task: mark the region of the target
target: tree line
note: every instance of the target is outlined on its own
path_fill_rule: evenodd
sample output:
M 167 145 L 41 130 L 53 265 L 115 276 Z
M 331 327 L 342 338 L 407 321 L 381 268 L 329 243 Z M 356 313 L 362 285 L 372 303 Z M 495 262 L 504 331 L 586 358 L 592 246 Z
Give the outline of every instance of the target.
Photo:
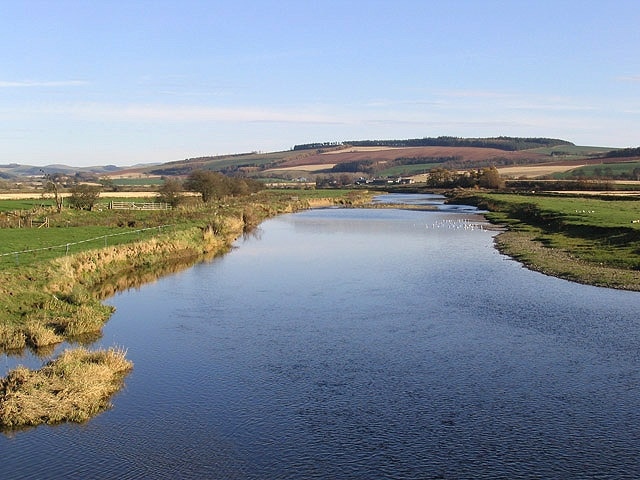
M 498 171 L 495 166 L 491 166 L 476 170 L 472 170 L 464 172 L 454 171 L 443 168 L 432 169 L 428 174 L 426 182 L 429 187 L 438 188 L 469 188 L 478 187 L 490 189 L 499 189 L 503 188 L 505 184 Z
M 158 189 L 158 200 L 169 204 L 173 207 L 180 205 L 185 199 L 184 193 L 188 191 L 199 193 L 203 202 L 207 203 L 227 197 L 234 197 L 246 195 L 260 191 L 264 188 L 263 184 L 255 180 L 242 177 L 229 177 L 215 171 L 205 170 L 194 170 L 183 180 L 179 178 L 166 178 L 163 184 Z M 103 186 L 85 183 L 75 183 L 65 189 L 60 180 L 50 175 L 45 175 L 43 182 L 44 192 L 53 195 L 58 212 L 62 210 L 63 191 L 70 193 L 67 199 L 67 204 L 72 208 L 83 210 L 92 210 L 99 199 Z
M 640 157 L 640 146 L 635 148 L 627 148 L 615 150 L 609 152 L 604 155 L 605 158 L 617 158 L 636 157 Z
M 226 176 L 219 172 L 208 170 L 195 170 L 189 174 L 187 178 L 183 181 L 176 178 L 168 178 L 159 189 L 158 196 L 160 200 L 169 204 L 174 207 L 180 204 L 184 199 L 183 191 L 192 191 L 200 194 L 203 202 L 208 203 L 214 200 L 218 200 L 230 196 L 242 196 L 257 192 L 264 188 L 263 184 L 255 180 L 243 177 L 232 177 Z
M 493 148 L 508 151 L 528 150 L 533 148 L 550 147 L 562 145 L 566 145 L 573 146 L 573 143 L 560 139 L 541 137 L 511 137 L 505 136 L 481 138 L 469 138 L 449 136 L 440 136 L 438 137 L 428 137 L 413 139 L 365 140 L 356 140 L 340 143 L 333 143 L 329 142 L 321 143 L 313 143 L 294 146 L 294 150 L 321 148 L 338 145 L 353 146 L 414 147 L 432 146 L 449 147 L 468 147 Z

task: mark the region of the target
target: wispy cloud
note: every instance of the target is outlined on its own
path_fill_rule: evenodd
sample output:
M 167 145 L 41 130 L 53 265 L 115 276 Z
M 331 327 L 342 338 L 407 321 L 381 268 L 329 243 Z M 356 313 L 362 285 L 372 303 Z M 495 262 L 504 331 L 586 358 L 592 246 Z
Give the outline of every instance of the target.
M 445 97 L 458 98 L 479 98 L 484 99 L 488 98 L 492 99 L 499 98 L 517 98 L 521 95 L 515 93 L 494 91 L 478 90 L 444 90 L 446 91 L 436 92 L 441 96 Z
M 616 78 L 616 80 L 624 82 L 634 82 L 632 83 L 640 82 L 640 75 L 631 75 L 629 76 L 621 76 Z
M 281 123 L 316 124 L 339 124 L 343 122 L 334 115 L 327 113 L 315 111 L 311 108 L 289 109 L 282 109 L 251 107 L 218 107 L 175 105 L 141 104 L 121 104 L 83 103 L 79 104 L 45 107 L 44 112 L 56 114 L 69 114 L 85 118 L 110 120 L 114 121 L 185 122 L 205 122 L 209 121 L 230 122 Z
M 395 107 L 418 106 L 433 106 L 442 105 L 443 102 L 437 101 L 430 101 L 417 99 L 415 100 L 397 100 L 379 99 L 371 100 L 361 105 L 366 108 L 386 108 Z
M 0 80 L 0 88 L 22 88 L 45 87 L 64 87 L 83 86 L 88 84 L 88 82 L 79 80 L 48 81 L 4 81 Z

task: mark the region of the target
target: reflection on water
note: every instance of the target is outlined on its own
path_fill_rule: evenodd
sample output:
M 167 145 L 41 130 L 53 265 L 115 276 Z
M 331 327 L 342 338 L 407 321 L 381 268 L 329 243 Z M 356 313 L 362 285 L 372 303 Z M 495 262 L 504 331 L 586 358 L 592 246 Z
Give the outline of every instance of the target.
M 162 277 L 188 269 L 198 262 L 205 263 L 212 261 L 218 254 L 214 252 L 196 256 L 183 257 L 169 260 L 164 263 L 151 265 L 144 268 L 139 268 L 121 272 L 116 276 L 107 278 L 92 290 L 98 299 L 106 299 L 120 292 L 130 289 L 139 288 L 143 285 L 152 283 Z M 48 345 L 35 348 L 28 346 L 23 349 L 0 351 L 0 357 L 3 361 L 2 370 L 3 375 L 18 365 L 22 365 L 32 368 L 39 368 L 45 361 L 50 360 L 66 348 L 78 346 L 88 347 L 102 338 L 102 331 L 94 331 L 67 338 L 67 341 L 54 345 Z
M 116 276 L 106 279 L 99 285 L 95 287 L 94 292 L 98 297 L 102 299 L 110 297 L 117 293 L 133 288 L 138 288 L 143 285 L 151 283 L 162 277 L 188 269 L 198 262 L 208 262 L 216 256 L 216 253 L 209 253 L 199 256 L 191 256 L 174 259 L 170 259 L 162 264 L 154 264 L 144 268 L 136 268 L 125 272 L 121 272 Z
M 636 478 L 640 468 L 640 324 L 636 312 L 640 294 L 577 285 L 526 270 L 492 249 L 492 231 L 458 227 L 474 221 L 472 213 L 383 209 L 327 209 L 287 215 L 266 222 L 256 237 L 243 239 L 231 253 L 108 300 L 118 308 L 99 343 L 124 346 L 135 365 L 123 392 L 114 399 L 115 408 L 82 426 L 45 427 L 1 439 L 1 478 L 40 478 L 45 470 L 50 477 L 114 478 Z

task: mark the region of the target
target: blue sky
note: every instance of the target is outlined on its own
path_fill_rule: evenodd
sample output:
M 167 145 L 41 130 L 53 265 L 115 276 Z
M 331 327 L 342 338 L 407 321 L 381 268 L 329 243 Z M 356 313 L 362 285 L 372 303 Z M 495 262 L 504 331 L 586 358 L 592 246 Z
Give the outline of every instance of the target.
M 286 150 L 299 143 L 364 139 L 411 138 L 446 135 L 476 137 L 504 135 L 558 137 L 583 145 L 625 147 L 640 146 L 640 2 L 636 0 L 446 0 L 333 1 L 279 0 L 141 1 L 129 0 L 0 0 L 0 163 L 91 165 L 129 165 L 227 153 Z

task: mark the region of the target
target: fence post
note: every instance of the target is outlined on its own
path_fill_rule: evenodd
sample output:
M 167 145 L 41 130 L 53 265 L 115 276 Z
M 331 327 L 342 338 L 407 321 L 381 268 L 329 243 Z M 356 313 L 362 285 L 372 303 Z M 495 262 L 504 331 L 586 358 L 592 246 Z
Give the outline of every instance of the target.
M 68 242 L 66 245 L 66 251 L 65 255 L 68 255 L 69 251 L 69 247 L 70 245 Z

